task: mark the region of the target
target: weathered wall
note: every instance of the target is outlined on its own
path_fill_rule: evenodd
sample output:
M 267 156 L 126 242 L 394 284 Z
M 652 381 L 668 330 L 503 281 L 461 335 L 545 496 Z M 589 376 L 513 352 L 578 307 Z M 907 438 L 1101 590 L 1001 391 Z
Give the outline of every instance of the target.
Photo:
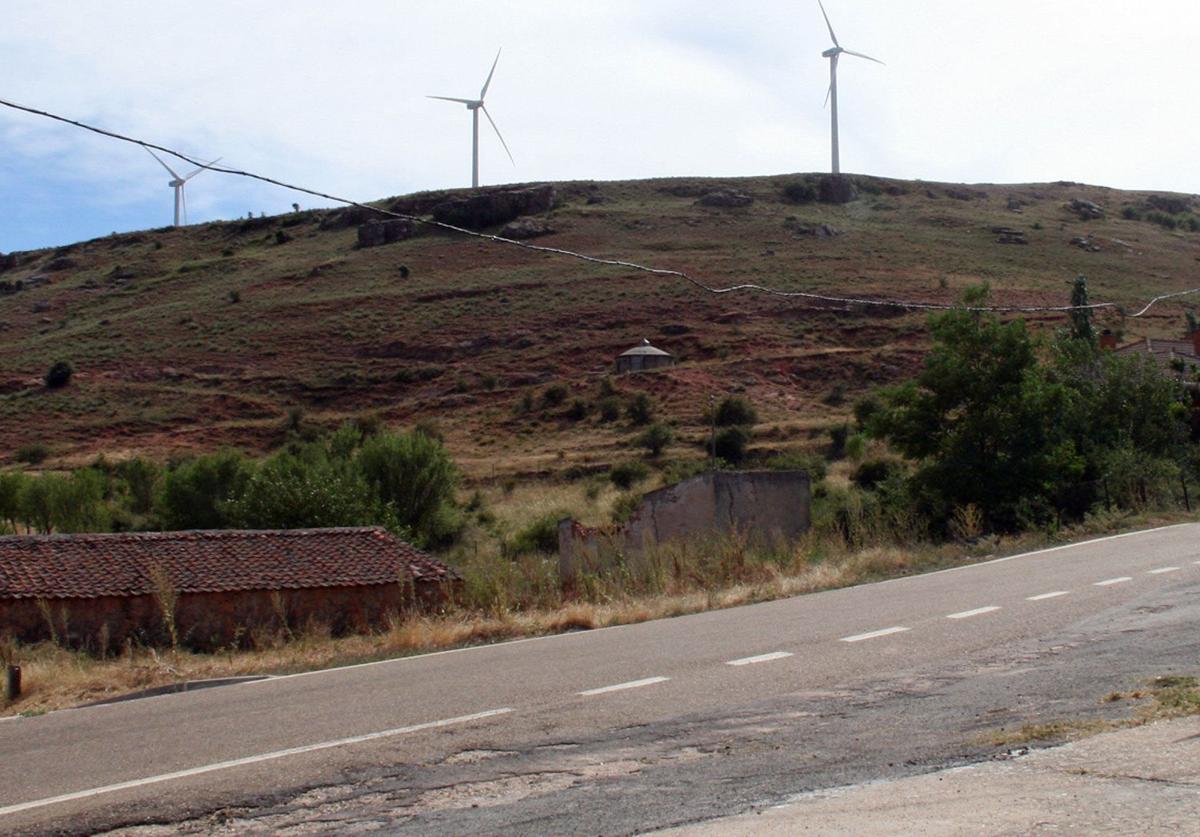
M 675 365 L 675 357 L 668 355 L 622 355 L 616 359 L 616 370 L 618 374 L 663 368 Z
M 398 584 L 271 591 L 247 591 L 224 593 L 180 593 L 174 614 L 181 643 L 193 648 L 208 649 L 249 641 L 256 631 L 301 630 L 313 622 L 327 626 L 334 635 L 383 627 L 391 614 L 406 610 L 430 608 L 444 599 L 446 592 L 436 584 L 418 583 L 416 590 L 401 590 Z M 128 638 L 151 645 L 169 642 L 161 610 L 153 596 L 141 595 L 74 599 L 54 599 L 46 601 L 58 641 L 71 646 L 102 650 L 99 645 L 119 646 Z M 28 643 L 52 637 L 46 615 L 35 599 L 0 600 L 0 634 L 6 633 Z
M 652 545 L 736 532 L 753 542 L 767 544 L 792 541 L 808 530 L 810 523 L 810 481 L 806 471 L 718 472 L 703 474 L 675 485 L 648 493 L 623 527 L 590 529 L 568 519 L 559 524 L 559 554 L 560 576 L 564 583 L 570 584 L 580 571 L 598 569 L 617 557 L 637 556 Z

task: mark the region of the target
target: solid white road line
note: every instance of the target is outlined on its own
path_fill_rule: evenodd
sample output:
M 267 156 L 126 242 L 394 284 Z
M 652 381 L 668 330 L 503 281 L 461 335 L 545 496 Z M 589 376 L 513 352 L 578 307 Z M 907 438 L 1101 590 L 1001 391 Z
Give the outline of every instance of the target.
M 307 753 L 475 721 L 512 712 L 513 708 L 500 708 L 462 716 L 339 739 L 254 755 L 153 776 L 7 806 L 0 808 L 0 816 L 7 815 L 60 803 L 82 799 L 129 789 L 287 757 Z
M 726 664 L 732 666 L 741 666 L 778 660 L 793 656 L 792 652 L 784 652 L 775 652 L 728 661 Z
M 858 642 L 884 636 L 909 631 L 911 628 L 900 626 L 895 626 L 888 628 L 842 638 L 840 641 L 851 643 Z
M 1058 597 L 1068 595 L 1069 591 L 1056 591 L 1043 594 L 1027 597 L 1027 601 L 1039 601 Z
M 1132 577 L 1124 576 L 1122 577 L 1117 577 L 1108 579 L 1094 583 L 1094 586 L 1110 586 L 1121 583 L 1132 581 Z
M 949 619 L 964 619 L 1000 610 L 1000 606 L 986 606 L 971 610 L 950 614 L 945 617 Z
M 581 696 L 591 696 L 652 685 L 659 683 L 669 681 L 668 677 L 658 676 L 582 691 L 577 694 Z
M 1174 572 L 1180 570 L 1180 567 L 1174 566 L 1165 567 L 1151 570 L 1146 574 L 1162 574 Z

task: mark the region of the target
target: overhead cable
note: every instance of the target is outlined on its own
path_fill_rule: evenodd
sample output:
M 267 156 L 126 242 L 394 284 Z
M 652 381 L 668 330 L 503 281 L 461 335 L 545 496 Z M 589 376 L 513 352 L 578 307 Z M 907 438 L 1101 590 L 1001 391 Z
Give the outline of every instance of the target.
M 1100 302 L 1081 305 L 1039 306 L 967 305 L 867 297 L 838 296 L 802 291 L 792 291 L 751 283 L 719 287 L 709 285 L 683 271 L 649 266 L 624 260 L 590 255 L 566 249 L 533 244 L 504 237 L 480 232 L 439 221 L 392 211 L 252 172 L 222 166 L 210 165 L 170 148 L 101 128 L 43 110 L 0 99 L 0 105 L 74 126 L 100 135 L 171 155 L 192 165 L 204 167 L 210 171 L 252 179 L 293 191 L 363 209 L 387 217 L 401 219 L 466 236 L 528 251 L 569 258 L 593 264 L 626 269 L 663 277 L 678 278 L 707 293 L 721 295 L 743 292 L 757 292 L 780 298 L 800 299 L 841 305 L 886 308 L 916 311 L 956 311 L 1002 313 L 1069 313 L 1075 311 L 1113 309 L 1131 318 L 1142 317 L 1161 301 L 1200 293 L 1200 287 L 1156 296 L 1135 313 L 1127 313 L 1119 303 Z

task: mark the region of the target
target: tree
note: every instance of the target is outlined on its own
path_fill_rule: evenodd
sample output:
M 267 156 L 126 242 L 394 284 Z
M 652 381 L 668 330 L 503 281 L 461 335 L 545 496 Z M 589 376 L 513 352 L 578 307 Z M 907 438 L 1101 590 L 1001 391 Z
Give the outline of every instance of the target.
M 1079 275 L 1073 282 L 1070 305 L 1074 307 L 1070 313 L 1071 327 L 1071 333 L 1074 338 L 1085 341 L 1090 344 L 1095 344 L 1096 338 L 1092 323 L 1092 309 L 1085 307 L 1090 304 L 1086 276 Z
M 627 408 L 627 415 L 631 422 L 636 425 L 644 425 L 652 422 L 654 410 L 652 401 L 649 396 L 643 392 L 638 392 L 630 401 Z
M 60 360 L 53 363 L 47 372 L 44 378 L 45 387 L 52 389 L 60 388 L 66 385 L 69 381 L 73 373 L 73 369 L 70 363 L 64 360 Z
M 747 427 L 737 425 L 725 428 L 716 435 L 714 443 L 714 452 L 716 457 L 734 465 L 740 464 L 745 458 L 751 437 L 751 432 Z
M 249 477 L 238 496 L 227 501 L 224 511 L 229 521 L 238 528 L 259 529 L 287 529 L 369 525 L 383 522 L 383 517 L 370 495 L 370 491 L 362 477 L 346 460 L 332 459 L 322 451 L 305 450 L 300 455 L 285 451 L 272 456 Z
M 396 524 L 407 529 L 418 543 L 428 546 L 444 542 L 454 536 L 458 527 L 454 514 L 454 492 L 458 478 L 457 470 L 441 442 L 423 433 L 414 432 L 406 434 L 379 434 L 365 441 L 356 459 L 356 467 L 381 504 L 390 511 Z
M 993 315 L 980 312 L 954 311 L 931 316 L 930 325 L 934 344 L 916 381 L 882 391 L 879 408 L 867 417 L 868 433 L 888 440 L 919 465 L 912 480 L 930 518 L 945 521 L 956 506 L 977 505 L 993 528 L 1012 530 L 1052 517 L 1059 492 L 1081 475 L 1084 463 L 1060 417 L 1071 408 L 1071 392 L 1049 377 L 1038 361 L 1035 344 L 1022 320 L 1003 323 Z
M 156 510 L 164 529 L 171 530 L 196 529 L 220 529 L 230 525 L 224 504 L 239 497 L 253 472 L 253 466 L 237 453 L 227 451 L 203 456 L 176 466 L 165 474 L 156 504 Z
M 651 425 L 637 437 L 637 443 L 648 450 L 652 457 L 658 457 L 666 447 L 674 441 L 674 432 L 669 426 L 661 423 L 656 423 Z
M 0 473 L 0 523 L 5 523 L 12 532 L 17 532 L 18 521 L 22 519 L 21 502 L 21 496 L 26 479 L 25 475 L 19 472 Z
M 733 396 L 723 399 L 716 408 L 714 419 L 716 425 L 720 427 L 741 426 L 753 426 L 757 421 L 757 414 L 751 402 L 747 398 Z

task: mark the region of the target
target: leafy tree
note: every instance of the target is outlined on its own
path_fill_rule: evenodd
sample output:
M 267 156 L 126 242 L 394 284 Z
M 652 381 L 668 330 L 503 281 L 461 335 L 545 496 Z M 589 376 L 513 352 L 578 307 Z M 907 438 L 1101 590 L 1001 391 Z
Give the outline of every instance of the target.
M 738 465 L 745 459 L 752 432 L 744 426 L 732 426 L 725 428 L 716 435 L 714 442 L 715 456 L 733 465 Z
M 60 388 L 67 385 L 73 373 L 73 369 L 70 363 L 64 360 L 60 360 L 53 363 L 44 377 L 44 382 L 46 387 L 52 389 Z
M 636 483 L 646 479 L 649 473 L 647 467 L 641 462 L 634 461 L 616 464 L 610 469 L 609 476 L 610 480 L 614 485 L 623 490 L 628 490 Z
M 1071 329 L 1071 334 L 1074 338 L 1093 344 L 1097 341 L 1092 323 L 1093 310 L 1084 306 L 1090 305 L 1086 276 L 1079 275 L 1073 282 L 1070 305 L 1074 307 L 1070 313 Z
M 21 497 L 26 479 L 25 475 L 19 472 L 0 473 L 0 522 L 5 523 L 12 532 L 16 533 L 18 523 L 22 518 Z
M 108 514 L 103 502 L 104 494 L 104 479 L 94 468 L 84 468 L 69 477 L 57 474 L 45 474 L 25 479 L 20 496 L 20 516 L 28 527 L 44 534 L 102 531 L 107 528 Z
M 994 528 L 1011 529 L 1040 522 L 1051 517 L 1059 489 L 1080 477 L 1084 464 L 1060 417 L 1071 408 L 1072 395 L 1066 387 L 1050 378 L 1038 362 L 1035 343 L 1022 320 L 1003 323 L 996 316 L 979 312 L 955 311 L 932 316 L 930 322 L 934 345 L 917 380 L 881 392 L 881 406 L 867 417 L 867 432 L 886 439 L 919 464 L 913 479 L 932 519 L 946 520 L 954 506 L 978 505 Z
M 135 457 L 117 464 L 116 473 L 123 482 L 127 491 L 129 511 L 141 515 L 149 514 L 153 509 L 157 489 L 161 475 L 161 469 L 155 462 L 139 457 Z
M 648 450 L 653 457 L 658 457 L 666 447 L 674 441 L 674 432 L 669 426 L 661 423 L 656 423 L 651 425 L 637 437 L 637 443 Z
M 459 524 L 455 519 L 454 494 L 458 479 L 458 472 L 441 442 L 423 433 L 379 434 L 365 441 L 356 459 L 357 468 L 378 500 L 390 513 L 395 524 L 408 530 L 417 542 L 427 546 L 445 542 L 455 535 Z
M 381 522 L 381 515 L 362 476 L 346 460 L 332 459 L 322 451 L 305 450 L 300 455 L 285 451 L 274 455 L 261 465 L 246 482 L 239 496 L 226 502 L 224 511 L 230 522 L 239 528 L 258 529 L 286 529 L 368 525 Z
M 752 404 L 747 398 L 732 396 L 722 400 L 717 407 L 714 418 L 716 425 L 720 427 L 741 426 L 751 426 L 757 422 L 757 414 Z
M 203 456 L 176 466 L 164 475 L 161 489 L 156 502 L 156 511 L 165 530 L 197 529 L 220 529 L 230 525 L 224 504 L 239 497 L 253 472 L 253 466 L 237 453 L 227 451 Z
M 649 396 L 643 392 L 639 392 L 633 396 L 627 407 L 626 413 L 631 422 L 636 425 L 644 425 L 652 422 L 654 410 L 653 404 Z

